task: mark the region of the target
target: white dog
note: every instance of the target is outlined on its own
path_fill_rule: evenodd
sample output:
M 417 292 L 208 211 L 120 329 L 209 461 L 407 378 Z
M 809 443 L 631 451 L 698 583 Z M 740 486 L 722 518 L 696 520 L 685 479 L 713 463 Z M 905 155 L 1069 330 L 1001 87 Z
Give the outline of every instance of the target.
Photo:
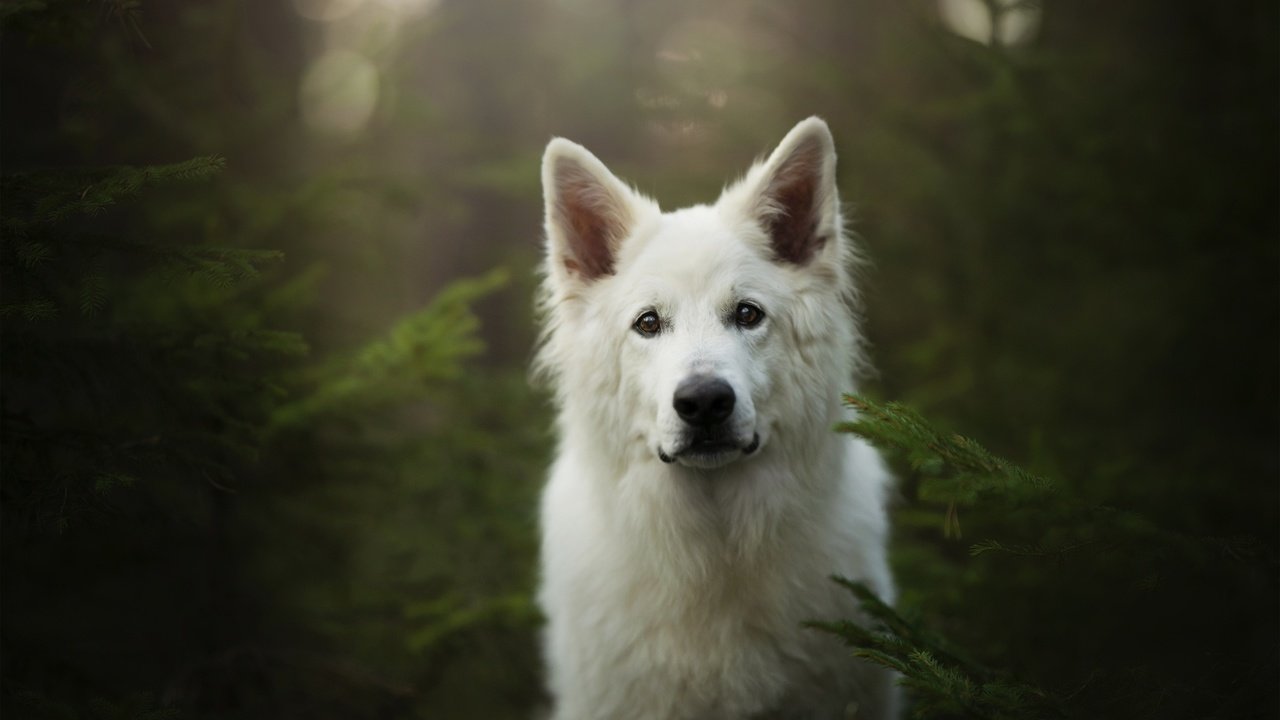
M 547 243 L 544 290 L 545 334 L 536 365 L 555 385 L 561 443 L 542 501 L 542 584 L 538 598 L 548 620 L 545 645 L 556 718 L 889 718 L 897 712 L 892 674 L 853 658 L 837 638 L 801 626 L 804 620 L 858 617 L 856 602 L 828 578 L 834 574 L 862 580 L 889 602 L 894 592 L 886 558 L 888 473 L 878 454 L 865 443 L 835 434 L 831 426 L 845 417 L 839 394 L 850 390 L 861 353 L 850 268 L 853 252 L 842 226 L 832 137 L 824 121 L 813 117 L 794 127 L 775 151 L 712 204 L 667 213 L 623 183 L 586 149 L 562 138 L 550 141 L 542 163 Z

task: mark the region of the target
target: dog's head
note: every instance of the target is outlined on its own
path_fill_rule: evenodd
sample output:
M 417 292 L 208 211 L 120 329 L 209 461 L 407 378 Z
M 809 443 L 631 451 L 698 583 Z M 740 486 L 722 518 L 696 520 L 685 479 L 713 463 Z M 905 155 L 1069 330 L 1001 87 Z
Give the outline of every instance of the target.
M 549 317 L 540 364 L 557 379 L 560 402 L 599 432 L 596 442 L 642 447 L 648 458 L 698 468 L 713 468 L 759 453 L 789 423 L 829 423 L 833 376 L 848 375 L 856 350 L 846 303 L 850 293 L 846 248 L 835 181 L 835 153 L 831 135 L 824 121 L 812 117 L 796 126 L 770 156 L 722 194 L 717 203 L 667 213 L 623 183 L 584 147 L 558 137 L 547 146 L 542 167 L 548 248 L 544 291 Z

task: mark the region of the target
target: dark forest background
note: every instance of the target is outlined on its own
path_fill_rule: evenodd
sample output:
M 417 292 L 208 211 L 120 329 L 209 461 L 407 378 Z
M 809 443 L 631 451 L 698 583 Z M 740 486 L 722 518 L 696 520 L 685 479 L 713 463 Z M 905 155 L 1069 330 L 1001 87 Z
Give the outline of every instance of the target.
M 1280 289 L 1280 15 L 1274 2 L 915 0 L 594 0 L 12 0 L 0 5 L 0 397 L 4 432 L 0 463 L 0 708 L 8 718 L 294 718 L 529 717 L 543 707 L 534 605 L 537 494 L 552 442 L 546 398 L 529 388 L 526 370 L 536 332 L 531 304 L 541 246 L 540 152 L 553 134 L 575 139 L 668 208 L 708 200 L 804 116 L 823 115 L 837 137 L 842 191 L 871 264 L 863 284 L 876 374 L 862 390 L 915 408 L 946 436 L 957 430 L 1060 488 L 1034 500 L 1002 487 L 939 491 L 933 466 L 904 439 L 893 548 L 903 615 L 1003 689 L 1018 681 L 1045 693 L 1035 711 L 1085 718 L 1241 718 L 1278 716 Z M 924 717 L 1009 717 L 993 705 L 917 701 Z

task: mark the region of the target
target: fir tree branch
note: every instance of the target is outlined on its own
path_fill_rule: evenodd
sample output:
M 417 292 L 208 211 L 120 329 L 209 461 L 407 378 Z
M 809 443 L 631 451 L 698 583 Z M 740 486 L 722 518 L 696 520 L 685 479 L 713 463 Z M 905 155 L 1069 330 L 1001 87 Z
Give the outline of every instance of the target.
M 316 417 L 340 410 L 347 415 L 418 399 L 439 382 L 456 378 L 461 373 L 461 361 L 480 352 L 484 347 L 476 335 L 480 323 L 469 305 L 506 283 L 508 275 L 502 268 L 479 278 L 458 281 L 445 288 L 426 308 L 400 321 L 383 337 L 367 344 L 352 355 L 313 370 L 314 388 L 299 399 L 278 409 L 272 423 L 277 427 L 294 426 Z
M 904 452 L 912 467 L 929 476 L 931 480 L 921 491 L 921 499 L 957 503 L 973 503 L 982 493 L 997 492 L 1007 498 L 1031 498 L 1053 493 L 1056 487 L 1050 480 L 1027 472 L 1019 467 L 990 453 L 978 443 L 964 436 L 939 432 L 911 409 L 898 403 L 877 404 L 860 396 L 844 395 L 845 404 L 859 412 L 855 421 L 837 424 L 837 431 L 856 434 L 883 448 Z
M 0 181 L 0 190 L 5 196 L 5 227 L 8 232 L 18 232 L 37 225 L 55 224 L 74 216 L 95 214 L 154 185 L 205 180 L 221 172 L 225 167 L 225 159 L 219 156 L 201 156 L 178 163 L 137 167 L 118 166 L 78 172 L 35 172 L 5 173 Z
M 863 612 L 873 622 L 871 627 L 848 621 L 826 622 L 810 622 L 805 625 L 837 636 L 853 649 L 855 656 L 896 671 L 901 675 L 899 683 L 915 692 L 914 718 L 964 717 L 979 720 L 1004 720 L 1064 717 L 1060 699 L 1034 686 L 994 672 L 965 659 L 945 647 L 945 643 L 899 615 L 863 584 L 834 576 L 834 581 L 846 588 L 856 597 Z

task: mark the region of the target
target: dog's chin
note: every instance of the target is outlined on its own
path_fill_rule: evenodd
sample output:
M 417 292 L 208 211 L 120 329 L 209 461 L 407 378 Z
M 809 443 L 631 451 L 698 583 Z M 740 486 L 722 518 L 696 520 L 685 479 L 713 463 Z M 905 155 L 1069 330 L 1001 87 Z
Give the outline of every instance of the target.
M 686 467 L 698 469 L 712 469 L 724 466 L 742 458 L 750 456 L 757 452 L 760 446 L 760 439 L 758 433 L 745 443 L 726 441 L 697 441 L 687 444 L 677 452 L 669 453 L 658 447 L 658 458 L 666 464 L 677 463 Z

